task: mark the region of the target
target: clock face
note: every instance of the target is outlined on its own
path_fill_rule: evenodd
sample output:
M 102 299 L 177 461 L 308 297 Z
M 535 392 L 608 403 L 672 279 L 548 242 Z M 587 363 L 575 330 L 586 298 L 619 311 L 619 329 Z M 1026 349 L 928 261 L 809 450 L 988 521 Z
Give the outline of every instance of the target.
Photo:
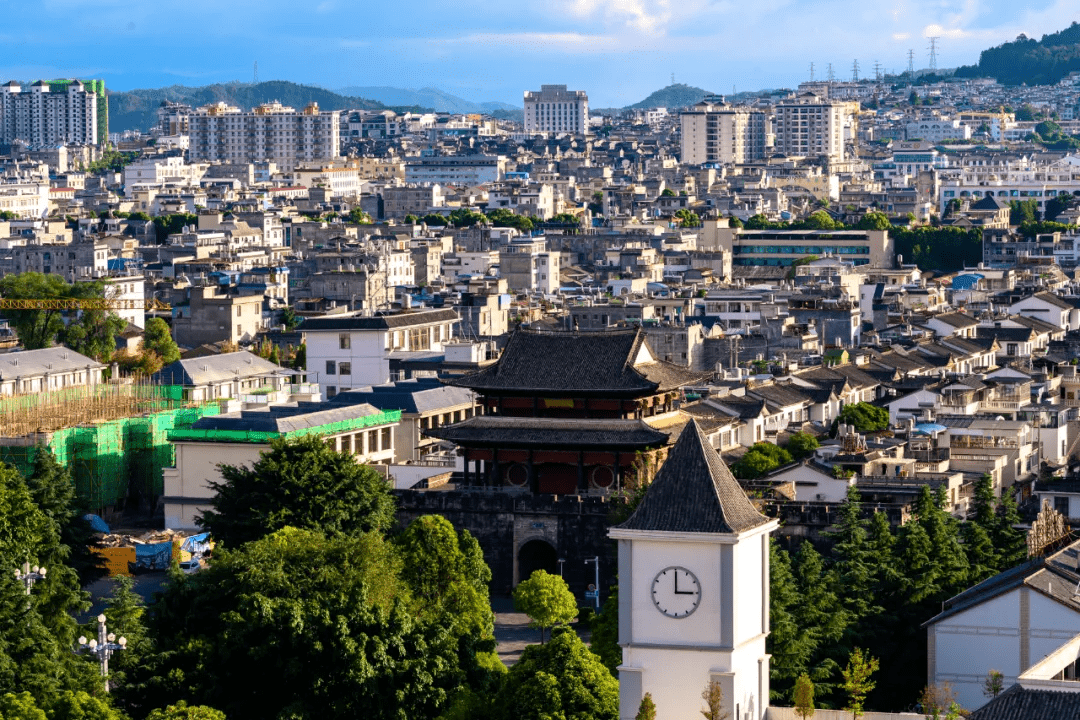
M 688 569 L 678 566 L 672 566 L 660 571 L 653 580 L 651 590 L 652 599 L 657 609 L 666 616 L 677 619 L 688 617 L 698 608 L 701 597 L 701 589 L 697 577 Z

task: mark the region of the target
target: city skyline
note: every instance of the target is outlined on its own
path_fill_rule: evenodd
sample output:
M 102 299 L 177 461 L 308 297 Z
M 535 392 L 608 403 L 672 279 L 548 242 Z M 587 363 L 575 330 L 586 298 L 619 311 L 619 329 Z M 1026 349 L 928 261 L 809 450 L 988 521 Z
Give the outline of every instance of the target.
M 563 0 L 516 3 L 512 14 L 492 16 L 489 7 L 473 0 L 444 3 L 414 2 L 407 6 L 350 6 L 341 0 L 321 0 L 301 14 L 279 0 L 226 6 L 201 0 L 130 3 L 113 0 L 49 0 L 39 4 L 10 6 L 6 32 L 0 34 L 9 52 L 0 72 L 3 78 L 103 77 L 114 90 L 252 80 L 255 61 L 262 80 L 279 79 L 337 89 L 350 86 L 434 87 L 477 102 L 498 101 L 521 105 L 523 92 L 551 82 L 588 91 L 592 107 L 622 106 L 636 102 L 673 80 L 717 92 L 794 86 L 810 77 L 810 62 L 815 63 L 817 78 L 825 78 L 830 62 L 837 79 L 851 79 L 853 62 L 858 59 L 861 77 L 872 76 L 876 62 L 886 72 L 905 70 L 912 49 L 917 69 L 929 66 L 929 36 L 939 36 L 938 67 L 977 63 L 980 50 L 1011 40 L 1022 32 L 1037 38 L 1068 26 L 1073 5 L 1063 0 L 1036 0 L 1021 8 L 996 0 L 909 0 L 887 8 L 849 1 L 800 3 L 771 0 L 745 7 L 726 0 L 691 0 L 676 7 L 668 0 Z M 196 18 L 176 25 L 164 19 Z

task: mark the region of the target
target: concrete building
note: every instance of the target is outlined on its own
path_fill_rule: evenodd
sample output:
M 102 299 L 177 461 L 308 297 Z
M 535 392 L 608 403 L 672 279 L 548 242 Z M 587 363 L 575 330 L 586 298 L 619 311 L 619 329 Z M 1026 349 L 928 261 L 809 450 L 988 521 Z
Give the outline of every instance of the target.
M 210 166 L 205 163 L 185 163 L 183 157 L 172 157 L 155 157 L 139 159 L 124 168 L 123 178 L 125 193 L 130 198 L 137 189 L 144 189 L 148 187 L 158 188 L 168 185 L 184 187 L 197 187 Z
M 477 155 L 444 156 L 409 158 L 405 166 L 405 182 L 418 184 L 429 183 L 454 186 L 476 186 L 501 180 L 504 174 L 506 158 L 499 156 Z
M 431 310 L 391 315 L 378 315 L 366 317 L 356 314 L 336 315 L 308 318 L 303 325 L 307 340 L 307 368 L 310 378 L 317 377 L 327 399 L 344 390 L 389 382 L 391 378 L 390 360 L 411 356 L 439 354 L 452 335 L 459 316 L 452 310 Z
M 681 114 L 681 162 L 685 164 L 698 165 L 706 163 L 738 164 L 763 161 L 766 155 L 767 118 L 765 112 L 747 107 L 736 107 L 726 104 L 714 103 L 708 98 Z
M 542 85 L 540 92 L 526 91 L 524 97 L 525 133 L 555 133 L 588 134 L 589 128 L 588 95 L 583 91 L 569 91 L 566 85 Z
M 814 255 L 820 257 L 830 255 L 858 266 L 867 265 L 879 268 L 892 268 L 895 264 L 894 240 L 890 237 L 888 231 L 833 230 L 748 230 L 741 228 L 715 228 L 715 240 L 721 249 L 732 252 L 732 266 L 790 266 L 795 260 Z
M 200 419 L 190 429 L 171 431 L 170 438 L 176 453 L 176 466 L 163 469 L 165 522 L 169 528 L 194 529 L 196 518 L 209 508 L 214 495 L 209 482 L 221 482 L 219 464 L 250 467 L 259 461 L 261 454 L 269 450 L 271 440 L 278 437 L 291 438 L 320 434 L 335 450 L 353 454 L 359 464 L 390 464 L 394 457 L 394 427 L 400 418 L 400 411 L 381 411 L 367 404 L 336 406 L 318 402 L 300 402 L 295 405 L 285 405 L 231 412 Z
M 538 291 L 547 294 L 553 293 L 559 286 L 560 252 L 548 252 L 546 238 L 518 238 L 501 248 L 499 254 L 500 276 L 506 280 L 510 290 Z
M 824 99 L 809 93 L 787 98 L 777 105 L 775 111 L 774 131 L 775 135 L 774 146 L 775 152 L 790 156 L 816 157 L 825 156 L 833 160 L 842 161 L 846 158 L 845 142 L 852 129 L 852 104 Z
M 945 140 L 969 140 L 972 134 L 970 125 L 963 123 L 959 120 L 929 119 L 925 119 L 914 122 L 908 123 L 905 129 L 907 141 L 919 140 L 931 143 L 939 143 Z
M 224 341 L 236 343 L 251 343 L 262 328 L 262 296 L 243 296 L 219 294 L 216 287 L 192 287 L 189 305 L 175 307 L 173 323 L 174 337 L 178 345 L 189 347 Z
M 437 212 L 446 205 L 442 187 L 437 184 L 421 186 L 387 187 L 383 189 L 381 194 L 383 202 L 383 217 L 389 219 L 401 219 L 410 214 L 422 216 L 432 212 Z
M 0 142 L 9 143 L 19 140 L 32 147 L 60 144 L 103 145 L 108 136 L 107 105 L 102 109 L 102 102 L 105 98 L 103 81 L 60 80 L 51 82 L 37 81 L 26 90 L 13 80 L 0 87 Z
M 274 162 L 282 171 L 290 171 L 300 163 L 330 160 L 337 157 L 340 151 L 340 111 L 320 111 L 317 104 L 311 103 L 300 112 L 276 102 L 263 104 L 249 111 L 220 102 L 199 108 L 189 117 L 191 142 L 188 156 L 191 161 L 254 162 Z

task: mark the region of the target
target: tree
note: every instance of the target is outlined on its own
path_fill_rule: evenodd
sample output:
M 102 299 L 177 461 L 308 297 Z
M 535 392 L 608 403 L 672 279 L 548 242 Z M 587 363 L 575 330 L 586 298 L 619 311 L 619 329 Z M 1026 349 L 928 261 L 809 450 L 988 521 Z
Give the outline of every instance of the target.
M 909 104 L 913 106 L 918 106 L 920 103 L 920 98 L 916 90 L 913 89 L 909 95 Z
M 736 478 L 749 479 L 756 478 L 793 461 L 792 455 L 788 451 L 768 442 L 758 442 L 753 445 L 740 459 L 731 465 L 731 469 Z
M 863 715 L 863 709 L 866 695 L 874 689 L 876 683 L 870 678 L 879 668 L 878 659 L 863 653 L 862 648 L 855 648 L 850 655 L 848 664 L 842 673 L 844 679 L 843 686 L 849 697 L 849 703 L 845 709 L 850 710 L 853 714 L 853 718 L 857 718 Z
M 983 695 L 989 698 L 996 698 L 1002 692 L 1004 684 L 1003 682 L 1004 678 L 1003 674 L 999 670 L 991 669 L 984 681 L 983 686 Z
M 170 705 L 163 709 L 156 709 L 147 716 L 147 720 L 226 720 L 225 714 L 215 709 L 205 706 L 189 706 L 185 701 L 180 701 L 174 705 Z
M 16 310 L 6 309 L 1 312 L 15 330 L 23 347 L 28 350 L 44 348 L 53 345 L 58 334 L 64 329 L 62 311 L 54 309 L 28 310 Z M 20 274 L 8 275 L 0 279 L 0 295 L 8 299 L 67 299 L 70 295 L 70 286 L 58 275 L 46 275 L 34 272 L 26 272 Z
M 180 351 L 172 336 L 171 330 L 167 322 L 163 318 L 153 317 L 147 320 L 144 332 L 143 347 L 154 352 L 160 357 L 163 364 L 168 365 L 180 359 Z
M 349 213 L 348 218 L 350 222 L 357 224 L 372 224 L 372 217 L 359 208 L 353 208 Z
M 127 720 L 123 714 L 111 706 L 107 700 L 93 696 L 84 691 L 75 692 L 68 690 L 48 704 L 48 712 L 49 720 Z
M 819 447 L 819 443 L 816 437 L 808 433 L 798 432 L 790 436 L 785 447 L 786 451 L 795 459 L 800 459 L 810 455 Z
M 879 407 L 863 402 L 844 405 L 837 418 L 837 424 L 846 424 L 854 427 L 855 432 L 859 433 L 876 432 L 887 429 L 889 424 L 889 414 L 887 409 Z
M 614 677 L 618 677 L 617 667 L 622 663 L 622 649 L 618 641 L 618 586 L 611 586 L 607 598 L 600 611 L 589 618 L 589 628 L 591 632 L 590 645 L 591 651 L 598 656 Z
M 165 243 L 170 235 L 181 233 L 184 227 L 198 227 L 198 216 L 194 214 L 186 213 L 173 214 L 159 215 L 153 219 L 158 243 L 161 244 Z
M 1074 206 L 1077 202 L 1077 198 L 1071 194 L 1062 192 L 1055 197 L 1046 202 L 1044 216 L 1046 220 L 1051 221 L 1056 220 L 1059 215 L 1064 211 Z
M 792 573 L 789 553 L 779 548 L 773 537 L 770 541 L 770 580 L 769 584 L 770 618 L 770 633 L 766 640 L 767 651 L 771 655 L 770 668 L 770 699 L 777 702 L 790 701 L 794 680 L 808 668 L 816 648 L 812 636 L 796 623 L 794 612 L 799 600 L 799 592 Z
M 802 673 L 796 681 L 794 697 L 795 711 L 800 718 L 811 718 L 815 714 L 814 697 L 814 685 L 808 675 Z
M 672 190 L 666 187 L 661 193 L 661 197 L 675 197 L 676 193 Z
M 836 229 L 841 226 L 824 210 L 819 210 L 808 216 L 803 222 L 798 224 L 808 229 L 825 230 Z
M 856 228 L 860 230 L 889 230 L 891 227 L 891 222 L 886 214 L 879 212 L 872 211 L 866 213 L 857 224 Z
M 287 307 L 282 310 L 281 321 L 285 328 L 289 333 L 299 327 L 303 319 L 301 316 L 297 315 L 292 307 Z
M 634 720 L 656 720 L 656 707 L 651 695 L 651 693 L 645 692 Z
M 107 619 L 108 629 L 118 637 L 127 638 L 124 652 L 115 653 L 110 661 L 110 688 L 115 698 L 129 709 L 135 704 L 127 702 L 139 694 L 128 687 L 128 680 L 132 673 L 152 651 L 152 645 L 144 624 L 145 604 L 141 596 L 135 592 L 132 578 L 121 575 L 112 579 L 113 587 L 110 596 L 106 599 L 104 613 Z M 83 633 L 91 638 L 96 631 L 96 620 L 90 622 Z
M 271 441 L 271 446 L 251 468 L 225 465 L 218 466 L 224 481 L 209 483 L 215 495 L 210 507 L 198 520 L 199 526 L 211 532 L 219 542 L 233 548 L 287 526 L 316 529 L 329 534 L 348 534 L 389 528 L 394 521 L 394 502 L 385 479 L 371 467 L 357 463 L 351 454 L 334 450 L 319 436 L 306 436 L 296 439 L 277 438 Z
M 567 629 L 556 629 L 548 643 L 528 646 L 517 664 L 510 669 L 506 682 L 495 697 L 495 720 L 546 720 L 558 718 L 590 720 L 617 720 L 619 711 L 618 682 L 586 647 L 577 634 Z
M 178 578 L 160 596 L 150 620 L 151 634 L 159 650 L 139 670 L 148 706 L 184 701 L 220 709 L 230 720 L 317 717 L 335 720 L 360 717 L 382 720 L 436 716 L 447 703 L 447 689 L 458 684 L 456 650 L 445 630 L 415 616 L 416 601 L 399 575 L 401 564 L 392 545 L 376 532 L 329 536 L 316 531 L 287 528 L 239 547 L 215 549 L 214 563 L 199 573 Z
M 701 711 L 702 716 L 707 720 L 727 720 L 731 716 L 723 710 L 724 698 L 722 688 L 719 682 L 715 680 L 710 680 L 703 691 L 701 696 L 706 708 Z
M 1010 210 L 1010 225 L 1022 225 L 1026 223 L 1033 223 L 1039 220 L 1039 212 L 1036 200 L 1028 200 L 1022 201 L 1014 200 L 1009 202 Z
M 9 692 L 0 697 L 0 718 L 7 720 L 47 720 L 46 713 L 38 706 L 33 697 L 27 692 L 22 692 L 17 694 Z
M 448 224 L 446 216 L 434 213 L 429 213 L 422 218 L 422 222 L 426 225 L 431 226 L 445 226 Z
M 404 224 L 418 224 L 419 220 L 418 216 L 411 214 L 407 214 L 404 219 Z
M 922 712 L 928 720 L 956 720 L 960 715 L 961 709 L 956 700 L 955 694 L 948 682 L 940 684 L 933 684 L 926 686 L 920 696 L 919 703 Z
M 114 313 L 101 310 L 82 310 L 76 319 L 71 321 L 59 335 L 61 342 L 75 351 L 102 363 L 110 363 L 116 351 L 116 337 L 126 328 L 127 322 Z
M 515 607 L 530 617 L 530 627 L 539 628 L 541 632 L 541 644 L 544 643 L 545 628 L 568 624 L 577 614 L 577 602 L 561 576 L 550 574 L 541 569 L 535 571 L 530 577 L 518 585 L 513 594 Z
M 58 462 L 48 446 L 40 445 L 35 448 L 32 470 L 24 481 L 34 503 L 54 524 L 59 536 L 59 542 L 63 548 L 57 558 L 78 573 L 80 584 L 86 584 L 99 578 L 103 573 L 98 556 L 90 551 L 94 533 L 89 523 L 84 517 L 86 509 L 76 495 L 74 480 L 69 470 Z
M 306 371 L 306 343 L 301 343 L 296 349 L 292 364 L 292 369 L 299 371 Z

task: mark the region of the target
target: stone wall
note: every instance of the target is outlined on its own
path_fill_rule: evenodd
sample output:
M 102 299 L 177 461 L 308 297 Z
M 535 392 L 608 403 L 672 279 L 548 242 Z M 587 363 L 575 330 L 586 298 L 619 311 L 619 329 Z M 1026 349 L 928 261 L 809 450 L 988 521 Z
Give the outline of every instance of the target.
M 585 604 L 585 592 L 594 581 L 595 572 L 592 564 L 586 565 L 584 560 L 599 556 L 601 600 L 606 599 L 608 589 L 614 584 L 617 569 L 615 543 L 607 538 L 611 512 L 625 499 L 596 496 L 534 496 L 530 494 L 493 491 L 394 491 L 398 504 L 398 518 L 403 527 L 420 515 L 439 514 L 447 518 L 458 530 L 467 529 L 478 539 L 493 576 L 491 589 L 494 596 L 505 595 L 521 580 L 519 567 L 522 547 L 533 539 L 549 544 L 558 558 L 564 559 L 563 574 L 572 592 Z

